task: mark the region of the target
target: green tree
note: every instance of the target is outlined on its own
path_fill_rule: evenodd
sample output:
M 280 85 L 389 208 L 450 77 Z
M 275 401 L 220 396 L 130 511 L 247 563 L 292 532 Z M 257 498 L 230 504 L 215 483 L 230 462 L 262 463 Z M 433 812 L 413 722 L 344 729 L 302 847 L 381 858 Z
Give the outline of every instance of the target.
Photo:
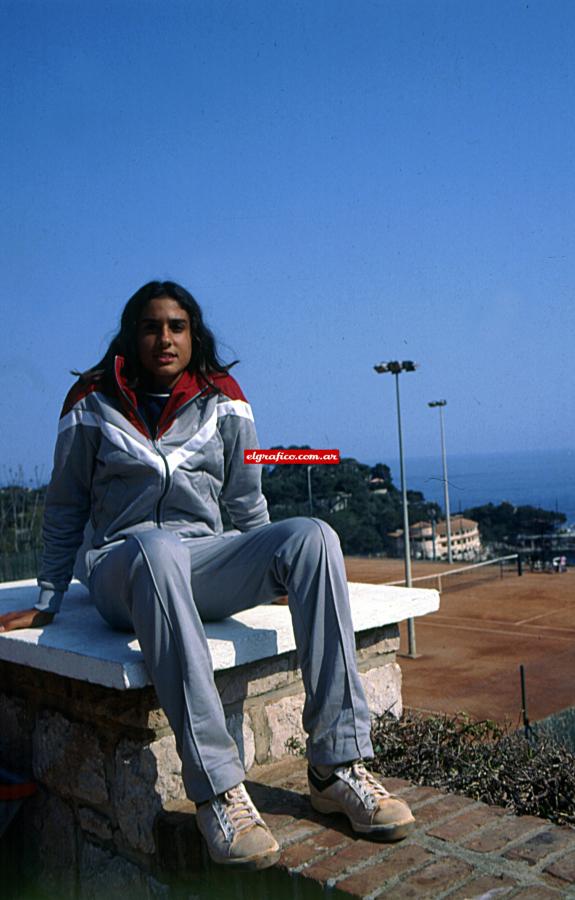
M 46 490 L 46 486 L 39 486 L 37 476 L 29 482 L 25 480 L 22 469 L 15 471 L 9 470 L 5 479 L 6 483 L 0 490 L 0 580 L 14 580 L 22 578 L 32 577 L 36 574 L 42 546 L 41 535 L 42 519 Z
M 466 509 L 463 514 L 467 517 L 478 522 L 483 544 L 515 544 L 518 534 L 552 534 L 558 526 L 566 522 L 566 517 L 563 513 L 548 511 L 540 508 L 527 505 L 516 507 L 507 502 L 496 505 L 492 503 Z

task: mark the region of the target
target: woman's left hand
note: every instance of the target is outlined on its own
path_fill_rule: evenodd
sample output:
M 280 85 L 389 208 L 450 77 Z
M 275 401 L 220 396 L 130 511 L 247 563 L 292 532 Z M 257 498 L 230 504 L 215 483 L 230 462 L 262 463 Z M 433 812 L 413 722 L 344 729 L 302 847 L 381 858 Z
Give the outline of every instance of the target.
M 50 624 L 54 617 L 54 613 L 46 612 L 33 608 L 7 613 L 0 616 L 0 633 L 20 629 L 34 627 L 40 627 Z

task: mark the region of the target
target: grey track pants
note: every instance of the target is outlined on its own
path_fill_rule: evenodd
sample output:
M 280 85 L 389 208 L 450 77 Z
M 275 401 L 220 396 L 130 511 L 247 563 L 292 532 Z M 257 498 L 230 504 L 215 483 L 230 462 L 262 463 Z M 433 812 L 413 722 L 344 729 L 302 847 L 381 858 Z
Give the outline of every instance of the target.
M 191 799 L 200 803 L 242 781 L 245 773 L 235 744 L 226 729 L 224 711 L 214 682 L 211 659 L 202 622 L 217 620 L 287 593 L 306 694 L 302 725 L 308 734 L 307 751 L 311 764 L 332 764 L 372 755 L 369 714 L 356 666 L 355 645 L 343 559 L 337 535 L 325 522 L 315 519 L 293 518 L 245 532 L 183 540 L 166 529 L 150 529 L 134 535 L 99 559 L 90 577 L 90 593 L 100 613 L 115 628 L 134 630 L 160 701 L 175 734 L 186 792 Z

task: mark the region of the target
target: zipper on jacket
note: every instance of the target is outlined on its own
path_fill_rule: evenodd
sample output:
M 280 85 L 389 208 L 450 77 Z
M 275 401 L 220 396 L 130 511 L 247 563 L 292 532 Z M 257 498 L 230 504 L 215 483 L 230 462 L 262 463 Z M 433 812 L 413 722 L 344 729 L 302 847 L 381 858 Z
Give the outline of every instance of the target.
M 171 477 L 167 460 L 160 448 L 158 434 L 158 427 L 152 439 L 152 443 L 156 451 L 163 461 L 165 469 L 165 482 L 163 490 L 159 499 L 156 505 L 155 516 L 156 524 L 158 528 L 162 528 L 161 513 L 161 506 L 171 486 Z M 195 401 L 204 393 L 207 388 L 203 389 L 183 404 L 176 410 L 174 418 L 178 417 L 182 411 Z
M 163 461 L 165 470 L 165 482 L 164 487 L 156 505 L 155 516 L 155 520 L 158 528 L 162 528 L 161 515 L 161 505 L 169 490 L 171 483 L 171 478 L 168 464 L 165 456 L 160 449 L 156 440 L 152 440 L 154 448 Z
M 148 424 L 140 413 L 138 409 L 131 401 L 116 377 L 116 382 L 125 401 L 135 414 L 144 427 L 155 450 L 161 458 L 164 465 L 165 473 L 165 483 L 161 494 L 156 504 L 155 511 L 155 521 L 158 528 L 162 528 L 161 513 L 161 506 L 171 486 L 171 477 L 166 457 L 162 452 L 159 446 L 158 429 L 157 425 L 153 436 Z M 181 413 L 184 410 L 201 396 L 209 389 L 210 385 L 206 385 L 177 409 L 174 414 L 174 419 L 178 417 Z

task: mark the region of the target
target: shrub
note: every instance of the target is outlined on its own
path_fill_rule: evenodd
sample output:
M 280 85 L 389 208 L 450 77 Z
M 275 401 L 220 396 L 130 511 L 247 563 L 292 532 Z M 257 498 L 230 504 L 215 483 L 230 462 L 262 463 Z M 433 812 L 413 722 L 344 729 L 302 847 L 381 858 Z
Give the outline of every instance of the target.
M 405 778 L 417 784 L 423 784 L 462 794 L 485 803 L 506 807 L 519 815 L 532 815 L 546 818 L 557 824 L 575 824 L 575 755 L 566 748 L 544 736 L 528 739 L 521 733 L 513 732 L 491 721 L 472 721 L 466 714 L 453 717 L 441 715 L 427 717 L 410 713 L 399 720 L 388 714 L 375 720 L 372 733 L 375 753 L 373 768 L 382 775 Z

